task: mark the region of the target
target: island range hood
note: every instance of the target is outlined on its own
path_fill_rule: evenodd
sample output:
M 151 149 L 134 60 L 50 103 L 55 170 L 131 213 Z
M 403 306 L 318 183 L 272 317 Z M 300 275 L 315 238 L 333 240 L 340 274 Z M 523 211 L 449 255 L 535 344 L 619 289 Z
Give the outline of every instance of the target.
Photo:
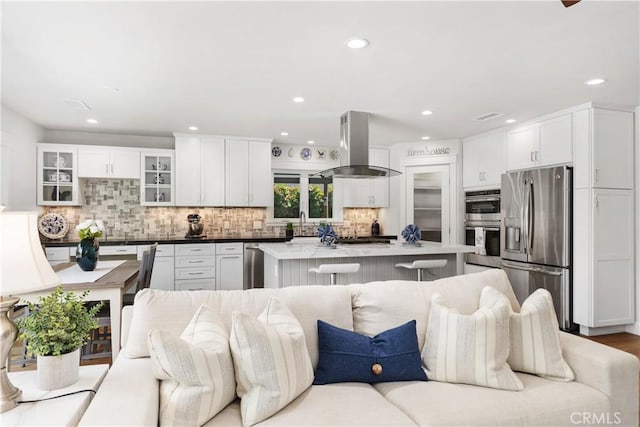
M 348 111 L 340 117 L 340 137 L 341 159 L 341 166 L 325 170 L 314 174 L 314 176 L 342 178 L 359 178 L 364 179 L 381 178 L 399 175 L 401 172 L 389 168 L 378 166 L 369 165 L 369 140 L 368 113 L 356 111 Z

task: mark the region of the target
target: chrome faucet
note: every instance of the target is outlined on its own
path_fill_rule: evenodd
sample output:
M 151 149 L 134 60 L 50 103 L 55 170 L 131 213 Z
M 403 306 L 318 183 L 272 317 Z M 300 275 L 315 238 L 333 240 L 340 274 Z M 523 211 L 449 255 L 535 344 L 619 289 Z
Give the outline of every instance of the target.
M 299 220 L 300 218 L 299 227 L 299 236 L 302 236 L 303 234 L 303 222 L 306 222 L 306 216 L 305 212 L 301 210 L 300 213 Z

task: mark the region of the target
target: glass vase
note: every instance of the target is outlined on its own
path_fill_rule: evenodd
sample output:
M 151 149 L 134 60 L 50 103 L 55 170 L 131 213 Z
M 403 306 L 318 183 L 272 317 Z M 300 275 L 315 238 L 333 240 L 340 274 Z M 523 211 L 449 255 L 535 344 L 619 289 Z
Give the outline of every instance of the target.
M 99 245 L 97 239 L 88 239 L 82 239 L 79 243 L 76 250 L 76 260 L 81 269 L 85 271 L 93 271 L 96 267 L 98 260 Z

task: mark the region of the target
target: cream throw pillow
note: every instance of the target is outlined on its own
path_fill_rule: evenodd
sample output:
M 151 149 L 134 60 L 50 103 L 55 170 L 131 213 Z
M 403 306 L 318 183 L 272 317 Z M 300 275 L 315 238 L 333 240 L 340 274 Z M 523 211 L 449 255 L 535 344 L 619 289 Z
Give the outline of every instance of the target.
M 257 320 L 245 314 L 238 312 L 232 313 L 232 325 L 230 339 L 230 344 L 236 371 L 237 393 L 241 400 L 241 414 L 244 427 L 251 426 L 273 415 L 292 401 L 312 384 L 314 375 L 302 327 L 298 321 L 285 305 L 277 299 L 271 298 L 266 307 Z
M 511 351 L 507 361 L 513 370 L 534 374 L 550 379 L 564 381 L 571 381 L 575 378 L 573 372 L 563 357 L 559 336 L 559 327 L 551 294 L 545 289 L 538 289 L 525 300 L 521 307 L 520 313 L 511 312 L 510 321 Z
M 180 337 L 172 336 L 156 328 L 149 331 L 148 343 L 154 374 L 160 381 L 160 404 L 159 419 L 160 425 L 200 426 L 204 424 L 235 399 L 235 383 L 233 363 L 229 347 L 229 335 L 219 315 L 203 304 L 198 310 Z
M 481 293 L 479 310 L 470 315 L 464 315 L 445 306 L 442 296 L 438 293 L 432 296 L 424 348 L 422 354 L 423 362 L 430 380 L 446 382 L 470 384 L 508 390 L 523 390 L 523 385 L 507 364 L 507 359 L 509 352 L 509 324 L 510 302 L 504 295 L 490 287 L 484 287 Z

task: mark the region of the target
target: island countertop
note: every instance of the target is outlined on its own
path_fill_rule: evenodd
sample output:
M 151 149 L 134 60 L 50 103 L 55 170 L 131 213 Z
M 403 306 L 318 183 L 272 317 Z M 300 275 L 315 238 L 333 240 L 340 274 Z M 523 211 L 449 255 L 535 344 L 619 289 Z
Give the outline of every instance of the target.
M 456 244 L 444 244 L 437 242 L 421 241 L 419 245 L 408 245 L 400 241 L 391 240 L 389 244 L 373 243 L 375 244 L 339 245 L 329 248 L 322 246 L 317 238 L 298 238 L 288 242 L 276 243 L 260 243 L 259 248 L 266 254 L 280 260 L 286 260 L 320 258 L 349 258 L 364 257 L 421 255 L 454 254 L 474 253 L 477 249 L 473 246 Z

